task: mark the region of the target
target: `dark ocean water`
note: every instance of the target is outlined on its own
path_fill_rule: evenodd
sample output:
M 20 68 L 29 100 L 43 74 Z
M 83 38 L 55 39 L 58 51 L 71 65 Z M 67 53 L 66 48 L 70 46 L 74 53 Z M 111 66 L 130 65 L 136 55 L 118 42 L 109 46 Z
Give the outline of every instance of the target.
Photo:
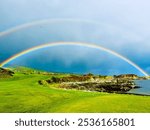
M 128 93 L 142 94 L 149 95 L 150 95 L 150 80 L 135 80 L 136 85 L 141 87 L 139 88 L 130 90 Z

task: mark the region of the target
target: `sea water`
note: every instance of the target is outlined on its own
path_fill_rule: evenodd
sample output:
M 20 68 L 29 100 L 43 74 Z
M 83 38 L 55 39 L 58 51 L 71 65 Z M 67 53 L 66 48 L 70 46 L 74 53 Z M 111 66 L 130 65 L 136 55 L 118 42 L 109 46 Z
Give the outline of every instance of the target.
M 140 94 L 149 95 L 150 95 L 150 80 L 135 80 L 135 84 L 141 88 L 131 89 L 128 93 Z

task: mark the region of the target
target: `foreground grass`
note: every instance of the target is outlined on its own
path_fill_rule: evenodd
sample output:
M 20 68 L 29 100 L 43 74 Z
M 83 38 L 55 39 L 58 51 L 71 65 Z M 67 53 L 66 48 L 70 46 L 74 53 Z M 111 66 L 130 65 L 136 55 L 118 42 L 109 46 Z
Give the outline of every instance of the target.
M 49 77 L 45 75 L 32 74 L 30 75 L 16 74 L 13 78 L 5 79 L 0 79 L 0 112 L 19 112 L 23 113 L 28 112 L 79 112 L 139 112 L 150 112 L 150 96 L 143 96 L 129 95 L 117 94 L 113 94 L 94 92 L 89 92 L 74 90 L 66 90 L 55 88 L 50 87 L 42 86 L 38 84 L 38 80 L 45 79 Z

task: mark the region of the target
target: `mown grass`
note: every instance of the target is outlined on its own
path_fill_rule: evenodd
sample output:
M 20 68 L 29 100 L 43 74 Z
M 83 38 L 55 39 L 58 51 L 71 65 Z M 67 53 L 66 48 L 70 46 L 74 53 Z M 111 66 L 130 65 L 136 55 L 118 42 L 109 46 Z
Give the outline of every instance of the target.
M 100 112 L 137 112 L 135 113 L 144 112 L 150 112 L 150 96 L 125 95 L 121 94 L 113 94 L 94 92 L 89 92 L 74 90 L 67 90 L 56 88 L 55 84 L 51 87 L 42 86 L 38 84 L 38 80 L 46 79 L 50 77 L 49 76 L 40 74 L 31 74 L 27 75 L 21 74 L 15 74 L 14 77 L 6 79 L 0 79 L 0 112 L 2 113 L 7 112 L 11 113 L 18 112 L 24 113 L 28 112 L 33 113 L 38 112 L 36 113 L 56 112 L 60 113 L 65 112 Z

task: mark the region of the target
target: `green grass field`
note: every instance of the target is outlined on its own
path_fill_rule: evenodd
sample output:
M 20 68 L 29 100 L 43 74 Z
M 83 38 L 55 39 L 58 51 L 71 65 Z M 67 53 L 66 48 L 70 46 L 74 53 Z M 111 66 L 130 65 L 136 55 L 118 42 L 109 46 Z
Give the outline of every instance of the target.
M 34 112 L 41 113 L 45 113 L 50 112 L 54 113 L 56 112 L 61 113 L 66 112 L 70 113 L 73 112 L 86 112 L 90 113 L 101 112 L 119 112 L 123 113 L 128 112 L 128 113 L 133 112 L 139 113 L 140 112 L 150 112 L 150 96 L 144 96 L 117 94 L 112 94 L 96 92 L 88 92 L 76 90 L 65 90 L 57 88 L 52 87 L 44 86 L 38 84 L 38 80 L 46 79 L 50 77 L 48 75 L 36 74 L 31 74 L 27 75 L 17 73 L 19 74 L 15 74 L 12 78 L 6 78 L 0 79 L 0 112 L 3 113 L 5 112 L 10 113 L 19 113 L 17 112 L 24 113 L 36 113 Z

